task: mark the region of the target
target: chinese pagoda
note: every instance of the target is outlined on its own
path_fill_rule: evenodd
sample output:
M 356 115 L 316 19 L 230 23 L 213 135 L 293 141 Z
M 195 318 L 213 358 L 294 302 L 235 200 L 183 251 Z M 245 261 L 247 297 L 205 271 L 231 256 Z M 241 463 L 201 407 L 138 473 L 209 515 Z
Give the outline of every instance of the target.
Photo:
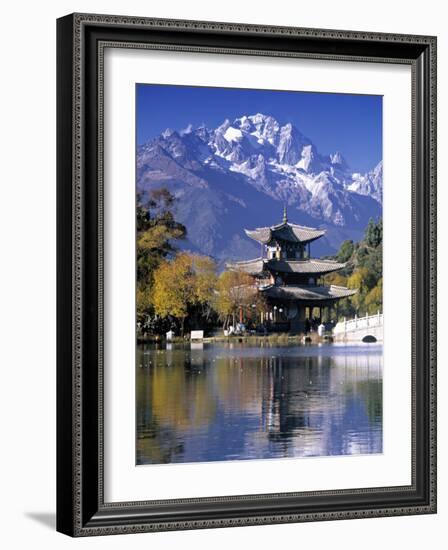
M 324 286 L 322 277 L 326 274 L 343 269 L 346 264 L 311 257 L 311 243 L 324 235 L 326 231 L 293 224 L 288 221 L 285 207 L 282 223 L 269 227 L 257 228 L 253 230 L 245 230 L 246 235 L 261 244 L 261 257 L 254 259 L 226 264 L 229 269 L 244 272 L 253 276 L 258 290 L 266 299 L 268 310 L 262 316 L 262 322 L 273 330 L 284 330 L 292 332 L 307 332 L 315 323 L 319 324 L 330 318 L 330 309 L 341 299 L 355 294 L 356 290 L 334 285 Z

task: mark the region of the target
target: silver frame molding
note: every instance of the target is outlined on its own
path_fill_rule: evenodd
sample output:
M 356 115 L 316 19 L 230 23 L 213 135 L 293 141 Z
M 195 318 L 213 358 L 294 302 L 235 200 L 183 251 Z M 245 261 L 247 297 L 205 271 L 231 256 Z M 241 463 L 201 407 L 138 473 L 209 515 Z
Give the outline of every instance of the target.
M 72 536 L 84 536 L 173 530 L 436 513 L 436 68 L 436 37 L 193 21 L 85 14 L 73 14 L 58 20 L 58 352 L 58 451 L 57 530 Z M 159 501 L 108 503 L 104 501 L 103 470 L 103 76 L 104 49 L 110 47 L 230 54 L 406 64 L 412 67 L 412 312 L 413 351 L 412 355 L 412 482 L 410 486 L 350 490 L 251 495 Z

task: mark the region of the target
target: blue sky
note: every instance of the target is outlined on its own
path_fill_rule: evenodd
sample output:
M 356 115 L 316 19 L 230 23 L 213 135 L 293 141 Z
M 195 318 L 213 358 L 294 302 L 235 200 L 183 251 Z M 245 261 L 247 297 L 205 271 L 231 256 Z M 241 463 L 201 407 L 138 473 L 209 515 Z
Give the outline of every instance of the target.
M 136 88 L 137 100 L 137 141 L 139 145 L 158 135 L 168 127 L 177 130 L 187 127 L 190 122 L 195 127 L 204 124 L 212 129 L 220 124 L 228 117 L 231 121 L 239 116 L 260 113 L 271 115 L 281 123 L 291 122 L 315 144 L 321 154 L 327 154 L 337 151 L 341 152 L 353 170 L 364 172 L 373 168 L 382 158 L 382 96 L 238 89 L 138 84 Z

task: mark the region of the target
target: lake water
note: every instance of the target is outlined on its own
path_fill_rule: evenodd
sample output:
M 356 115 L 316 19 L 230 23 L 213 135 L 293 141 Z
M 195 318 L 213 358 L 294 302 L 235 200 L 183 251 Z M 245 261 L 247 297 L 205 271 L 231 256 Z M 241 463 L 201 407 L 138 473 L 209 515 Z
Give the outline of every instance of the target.
M 170 345 L 159 348 L 147 345 L 138 346 L 136 368 L 137 414 L 136 439 L 138 464 L 183 463 L 231 460 L 382 453 L 382 347 L 378 344 L 303 346 L 262 345 L 255 347 L 240 343 L 231 344 L 206 344 Z

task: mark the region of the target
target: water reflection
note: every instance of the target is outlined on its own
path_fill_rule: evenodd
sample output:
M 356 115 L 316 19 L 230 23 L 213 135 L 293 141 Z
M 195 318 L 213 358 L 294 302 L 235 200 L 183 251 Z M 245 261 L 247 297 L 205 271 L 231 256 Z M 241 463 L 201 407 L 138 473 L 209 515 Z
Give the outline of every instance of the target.
M 382 348 L 378 346 L 277 346 L 247 347 L 243 344 L 216 345 L 212 344 L 196 344 L 184 347 L 172 344 L 167 349 L 139 346 L 137 356 L 137 464 L 175 463 L 225 460 L 382 453 Z

